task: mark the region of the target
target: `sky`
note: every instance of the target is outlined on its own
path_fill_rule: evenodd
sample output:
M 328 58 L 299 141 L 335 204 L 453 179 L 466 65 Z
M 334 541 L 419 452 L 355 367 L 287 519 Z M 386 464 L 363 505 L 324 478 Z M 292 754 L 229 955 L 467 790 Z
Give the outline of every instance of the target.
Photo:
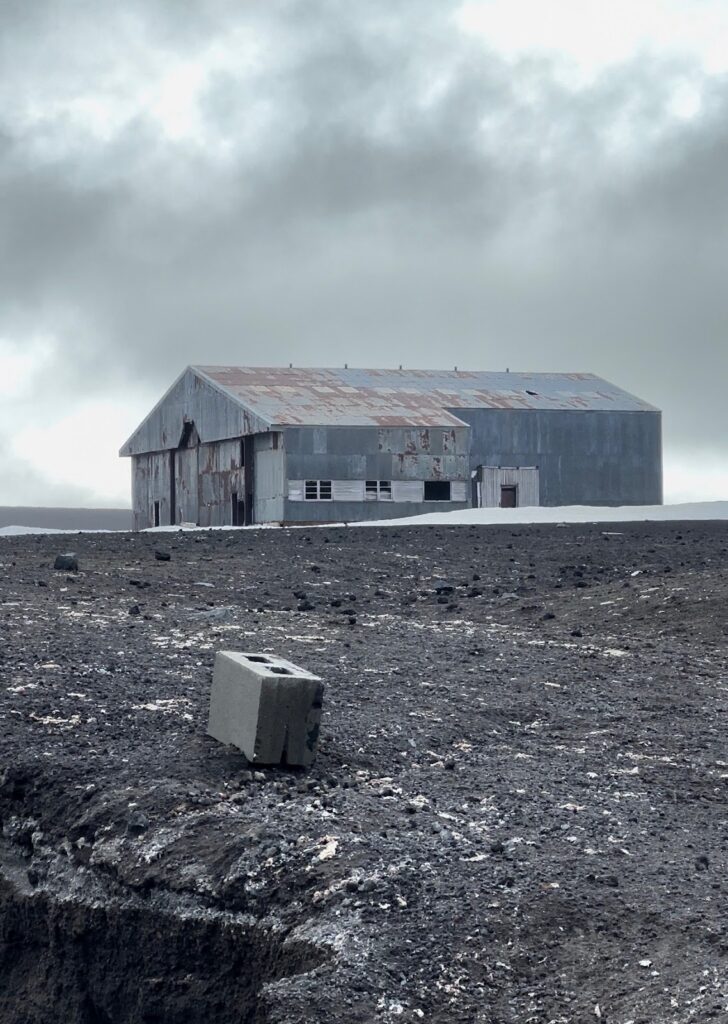
M 663 409 L 666 501 L 728 498 L 728 439 L 725 392 L 728 379 L 728 0 L 365 0 L 124 0 L 0 0 L 0 504 L 129 505 L 130 466 L 117 450 L 186 364 L 331 365 L 595 372 Z

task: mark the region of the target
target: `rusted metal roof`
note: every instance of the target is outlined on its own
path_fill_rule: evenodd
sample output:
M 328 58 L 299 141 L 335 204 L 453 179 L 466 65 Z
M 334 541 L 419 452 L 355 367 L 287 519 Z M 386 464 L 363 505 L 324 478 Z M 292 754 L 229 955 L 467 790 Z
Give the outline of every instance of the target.
M 651 405 L 594 375 L 582 373 L 524 373 L 465 371 L 364 369 L 276 368 L 228 366 L 196 366 L 191 369 L 227 395 L 273 426 L 318 425 L 434 426 L 463 424 L 457 416 L 457 409 L 656 411 Z

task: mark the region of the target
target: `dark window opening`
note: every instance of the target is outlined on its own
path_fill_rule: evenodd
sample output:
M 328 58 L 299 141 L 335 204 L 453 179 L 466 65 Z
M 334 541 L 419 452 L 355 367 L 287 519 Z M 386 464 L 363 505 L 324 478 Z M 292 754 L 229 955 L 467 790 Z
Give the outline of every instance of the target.
M 367 480 L 365 484 L 365 500 L 377 500 L 378 494 L 378 481 L 374 480 Z
M 314 480 L 307 480 L 305 483 L 305 500 L 318 500 L 318 481 Z
M 392 494 L 391 481 L 383 481 L 385 480 L 379 482 L 379 496 L 381 500 L 392 500 Z
M 187 421 L 183 423 L 183 430 L 179 445 L 179 448 L 186 448 L 194 446 L 195 442 L 199 440 L 196 436 L 195 425 L 193 421 Z
M 161 525 L 160 514 L 160 501 L 154 501 L 153 508 L 153 518 L 155 527 L 159 527 Z
M 320 500 L 332 500 L 332 483 L 329 479 L 328 481 L 323 480 L 319 482 L 319 494 Z
M 279 675 L 284 675 L 289 676 L 294 674 L 290 670 L 284 667 L 278 666 L 273 666 L 270 668 L 270 672 Z
M 279 445 L 280 435 L 277 431 L 272 434 L 272 450 L 279 450 Z
M 231 499 L 232 514 L 231 518 L 233 526 L 245 526 L 245 502 L 239 498 L 238 492 L 232 492 Z
M 505 508 L 517 508 L 517 485 L 502 485 L 501 490 L 500 507 Z
M 246 655 L 246 660 L 255 663 L 261 663 L 268 664 L 270 660 L 266 657 L 261 655 Z
M 451 481 L 445 481 L 437 480 L 435 481 L 424 481 L 424 501 L 451 501 Z

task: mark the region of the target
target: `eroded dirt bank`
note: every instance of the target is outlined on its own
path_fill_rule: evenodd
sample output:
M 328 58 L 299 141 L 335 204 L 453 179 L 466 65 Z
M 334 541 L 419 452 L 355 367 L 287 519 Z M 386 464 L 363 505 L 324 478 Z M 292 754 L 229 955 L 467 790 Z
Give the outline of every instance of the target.
M 726 913 L 728 729 L 728 524 L 268 531 L 177 535 L 20 538 L 0 542 L 0 818 L 0 1020 L 26 1024 L 164 1021 L 211 1022 L 415 1021 L 452 1022 L 703 1022 L 728 1016 Z M 275 651 L 320 673 L 327 683 L 320 758 L 310 773 L 249 770 L 240 757 L 204 736 L 213 652 L 226 649 Z M 70 547 L 80 555 L 79 574 L 53 572 L 53 556 Z M 160 546 L 172 553 L 169 563 L 154 559 Z

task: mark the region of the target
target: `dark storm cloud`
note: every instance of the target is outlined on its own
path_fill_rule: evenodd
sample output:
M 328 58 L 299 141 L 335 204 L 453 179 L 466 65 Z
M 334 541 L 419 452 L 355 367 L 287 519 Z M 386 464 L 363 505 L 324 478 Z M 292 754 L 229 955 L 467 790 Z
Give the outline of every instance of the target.
M 711 444 L 722 429 L 722 385 L 727 369 L 725 287 L 727 208 L 722 195 L 728 169 L 728 85 L 714 78 L 699 118 L 681 123 L 668 114 L 674 87 L 701 74 L 686 62 L 642 60 L 614 69 L 578 91 L 561 85 L 552 62 L 530 58 L 510 63 L 456 32 L 448 3 L 217 3 L 100 5 L 99 3 L 0 3 L 0 54 L 4 58 L 6 102 L 0 116 L 0 337 L 56 331 L 64 358 L 52 373 L 82 393 L 102 392 L 111 380 L 165 387 L 187 362 L 396 364 L 594 370 L 666 408 L 667 439 L 687 445 Z M 151 110 L 136 108 L 102 140 L 87 131 L 64 102 L 70 95 L 91 98 L 116 60 L 120 74 L 144 76 L 158 55 L 203 59 L 211 47 L 227 48 L 231 57 L 212 70 L 197 101 L 203 141 L 166 139 Z M 28 61 L 47 82 L 38 94 L 49 105 L 27 117 Z M 259 41 L 252 59 L 239 40 Z

